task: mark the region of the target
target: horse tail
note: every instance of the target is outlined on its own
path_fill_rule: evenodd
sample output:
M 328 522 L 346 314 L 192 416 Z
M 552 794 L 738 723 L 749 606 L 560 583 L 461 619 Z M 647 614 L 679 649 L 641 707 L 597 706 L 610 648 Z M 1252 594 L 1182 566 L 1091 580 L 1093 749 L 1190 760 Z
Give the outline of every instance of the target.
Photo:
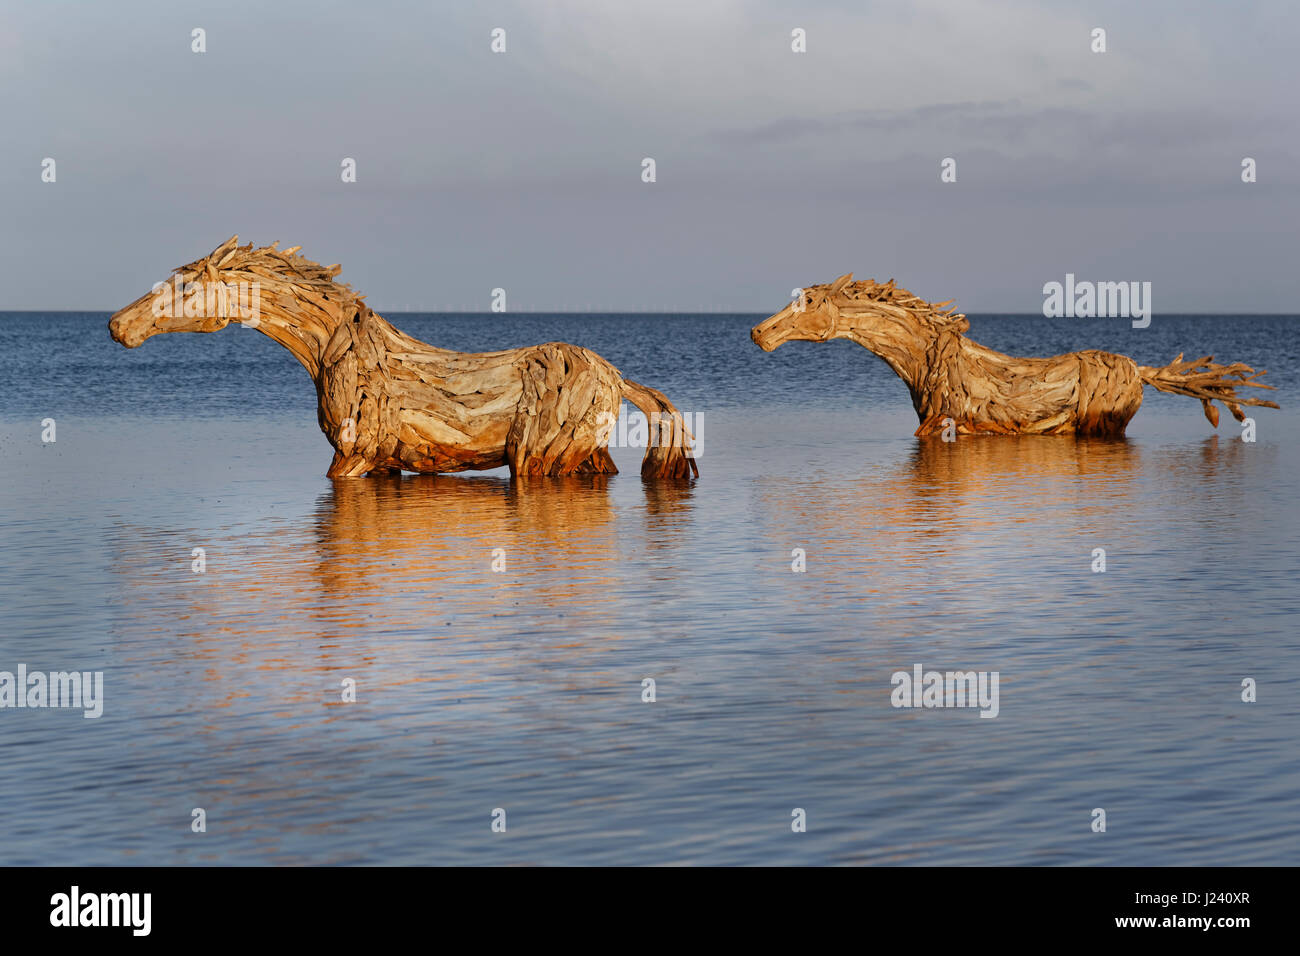
M 1181 352 L 1169 365 L 1158 368 L 1138 365 L 1138 370 L 1142 383 L 1164 392 L 1183 395 L 1200 399 L 1207 419 L 1215 428 L 1219 424 L 1219 411 L 1213 404 L 1214 399 L 1222 402 L 1239 422 L 1246 418 L 1242 405 L 1279 408 L 1278 403 L 1256 398 L 1242 398 L 1235 389 L 1241 387 L 1270 389 L 1274 387 L 1256 381 L 1265 371 L 1258 372 L 1243 363 L 1224 365 L 1213 363 L 1213 355 L 1196 360 L 1184 361 Z
M 649 423 L 646 454 L 643 459 L 641 473 L 643 478 L 689 478 L 700 474 L 691 445 L 693 437 L 685 425 L 683 416 L 661 392 L 625 379 L 622 383 L 622 395 L 646 415 Z

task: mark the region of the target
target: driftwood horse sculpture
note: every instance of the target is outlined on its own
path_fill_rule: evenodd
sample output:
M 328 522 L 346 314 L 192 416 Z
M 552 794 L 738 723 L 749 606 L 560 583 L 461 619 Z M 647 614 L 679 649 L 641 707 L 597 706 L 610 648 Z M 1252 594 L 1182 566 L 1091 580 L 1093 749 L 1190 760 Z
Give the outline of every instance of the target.
M 806 288 L 801 297 L 751 330 L 752 340 L 767 352 L 790 340 L 826 341 L 837 337 L 853 340 L 884 360 L 909 388 L 920 423 L 915 435 L 933 435 L 951 427 L 957 434 L 1070 434 L 1119 437 L 1141 405 L 1144 386 L 1200 399 L 1209 422 L 1217 427 L 1220 416 L 1212 401 L 1221 401 L 1239 421 L 1244 419 L 1243 405 L 1278 408 L 1274 402 L 1238 396 L 1237 387 L 1272 388 L 1254 380 L 1264 374 L 1240 363 L 1225 366 L 1212 363 L 1212 356 L 1184 362 L 1181 354 L 1168 366 L 1157 368 L 1139 365 L 1127 356 L 1098 351 L 1080 351 L 1048 358 L 1015 358 L 977 344 L 961 334 L 970 327 L 965 315 L 948 308 L 952 302 L 930 304 L 890 282 L 854 281 L 849 273 L 828 284 Z
M 618 473 L 608 450 L 608 437 L 625 397 L 650 418 L 650 438 L 642 466 L 643 478 L 682 478 L 699 474 L 682 417 L 662 393 L 625 379 L 613 365 L 587 349 L 559 342 L 488 353 L 461 353 L 434 347 L 404 334 L 372 310 L 348 285 L 334 281 L 340 266 L 324 267 L 297 254 L 298 248 L 240 246 L 234 236 L 205 257 L 179 268 L 170 280 L 113 315 L 109 326 L 113 339 L 131 349 L 164 332 L 214 332 L 233 320 L 253 326 L 286 348 L 307 369 L 317 388 L 319 425 L 336 451 L 327 477 L 338 478 L 404 471 L 439 473 L 509 466 L 512 476 Z

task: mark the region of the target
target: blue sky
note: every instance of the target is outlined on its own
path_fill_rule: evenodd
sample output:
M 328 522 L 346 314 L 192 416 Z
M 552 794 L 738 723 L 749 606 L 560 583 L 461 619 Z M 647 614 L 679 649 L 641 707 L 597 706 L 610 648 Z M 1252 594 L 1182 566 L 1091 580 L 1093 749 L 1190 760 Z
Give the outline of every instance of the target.
M 232 233 L 262 244 L 276 239 L 332 264 L 380 310 L 488 308 L 492 288 L 506 288 L 511 310 L 580 308 L 775 311 L 794 288 L 846 273 L 888 279 L 968 311 L 1038 311 L 1043 283 L 1064 278 L 1152 281 L 1154 311 L 1293 311 L 1300 153 L 1294 107 L 1299 8 L 1285 3 L 692 2 L 231 3 L 28 3 L 0 7 L 0 260 L 5 263 L 0 309 L 116 309 L 177 265 L 206 253 Z M 942 158 L 957 159 L 957 183 L 939 182 Z M 1092 28 L 1106 28 L 1108 53 L 1089 51 Z M 790 30 L 806 29 L 808 53 L 790 52 Z M 1258 183 L 1239 180 L 1245 156 L 1258 160 Z M 57 160 L 57 183 L 40 182 L 42 158 Z M 340 182 L 342 158 L 357 160 L 357 183 Z M 206 29 L 207 53 L 190 52 L 192 28 Z M 506 29 L 507 53 L 490 52 L 492 28 Z M 641 182 L 642 158 L 656 159 L 657 183 Z

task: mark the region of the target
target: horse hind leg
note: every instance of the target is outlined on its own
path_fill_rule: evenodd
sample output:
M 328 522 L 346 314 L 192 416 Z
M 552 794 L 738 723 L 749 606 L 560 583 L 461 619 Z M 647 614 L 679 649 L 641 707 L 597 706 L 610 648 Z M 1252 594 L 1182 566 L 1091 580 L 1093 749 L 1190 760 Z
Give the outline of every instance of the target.
M 607 448 L 595 441 L 593 437 L 579 431 L 577 422 L 569 424 L 546 436 L 539 435 L 534 421 L 525 421 L 520 429 L 512 428 L 511 439 L 507 441 L 506 456 L 512 476 L 556 476 L 580 474 L 617 474 L 618 470 Z
M 616 474 L 618 470 L 607 449 L 605 436 L 617 417 L 621 401 L 616 371 L 601 365 L 585 351 L 566 347 L 556 350 L 539 351 L 523 376 L 525 392 L 505 442 L 505 458 L 513 476 L 552 476 L 582 474 Z
M 581 463 L 575 473 L 580 474 L 618 474 L 618 470 L 607 447 L 602 446 L 596 448 L 588 458 Z

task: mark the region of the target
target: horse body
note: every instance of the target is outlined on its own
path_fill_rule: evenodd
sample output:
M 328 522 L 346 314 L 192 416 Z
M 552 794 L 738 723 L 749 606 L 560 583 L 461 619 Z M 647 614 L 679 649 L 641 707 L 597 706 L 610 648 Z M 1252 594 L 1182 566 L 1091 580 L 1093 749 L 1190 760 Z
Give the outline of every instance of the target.
M 288 349 L 309 372 L 317 388 L 319 425 L 336 452 L 326 475 L 337 478 L 401 471 L 440 473 L 508 466 L 514 475 L 617 474 L 607 441 L 625 398 L 649 416 L 651 437 L 642 466 L 642 477 L 687 477 L 698 473 L 681 415 L 661 393 L 625 379 L 613 365 L 589 350 L 560 342 L 487 353 L 461 353 L 435 347 L 404 334 L 372 310 L 347 285 L 333 281 L 339 267 L 324 267 L 296 255 L 295 249 L 239 247 L 234 236 L 208 256 L 177 270 L 177 287 L 198 288 L 194 299 L 221 303 L 214 314 L 187 298 L 180 315 L 159 315 L 160 287 L 113 315 L 109 328 L 116 341 L 134 348 L 153 335 L 173 331 L 213 332 L 234 319 L 223 295 L 203 294 L 202 284 L 223 288 L 236 282 L 257 283 L 260 313 L 243 319 Z
M 514 474 L 608 474 L 618 472 L 605 446 L 610 424 L 616 420 L 624 394 L 624 380 L 615 367 L 591 351 L 563 343 L 484 353 L 459 353 L 431 347 L 400 333 L 379 315 L 360 309 L 356 322 L 342 325 L 332 348 L 326 348 L 318 388 L 320 424 L 336 450 L 328 475 L 344 478 L 371 471 L 398 470 L 439 473 L 509 466 Z
M 1136 362 L 1125 356 L 1093 350 L 1042 358 L 1019 358 L 1006 355 L 957 335 L 941 335 L 927 354 L 920 386 L 911 391 L 920 422 L 916 435 L 941 434 L 949 419 L 956 434 L 1079 434 L 1099 436 L 1119 436 L 1142 405 L 1143 385 Z

